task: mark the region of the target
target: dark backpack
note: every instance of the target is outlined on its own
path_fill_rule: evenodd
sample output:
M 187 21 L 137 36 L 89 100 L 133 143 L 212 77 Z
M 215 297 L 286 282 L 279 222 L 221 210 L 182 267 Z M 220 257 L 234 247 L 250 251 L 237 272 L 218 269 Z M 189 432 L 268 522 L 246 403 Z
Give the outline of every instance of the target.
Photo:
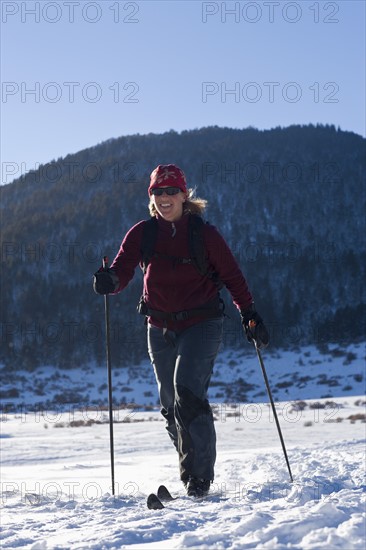
M 220 289 L 223 285 L 218 274 L 209 264 L 204 243 L 203 232 L 204 225 L 209 223 L 203 220 L 201 216 L 190 213 L 188 228 L 190 258 L 185 258 L 169 256 L 170 259 L 177 264 L 192 264 L 202 276 L 206 276 L 211 279 L 214 284 Z M 141 267 L 145 275 L 148 266 L 153 256 L 159 257 L 160 256 L 169 257 L 164 255 L 160 255 L 155 252 L 155 246 L 158 230 L 158 222 L 156 218 L 152 217 L 144 223 L 141 247 L 142 256 Z

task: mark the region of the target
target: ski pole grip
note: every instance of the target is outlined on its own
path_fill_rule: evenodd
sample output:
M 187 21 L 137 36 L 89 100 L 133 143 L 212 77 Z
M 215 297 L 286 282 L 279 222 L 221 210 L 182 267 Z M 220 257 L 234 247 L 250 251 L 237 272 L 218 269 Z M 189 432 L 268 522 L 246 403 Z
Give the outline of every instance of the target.
M 107 269 L 108 267 L 108 258 L 109 257 L 105 256 L 103 258 L 102 266 L 103 264 L 103 269 Z

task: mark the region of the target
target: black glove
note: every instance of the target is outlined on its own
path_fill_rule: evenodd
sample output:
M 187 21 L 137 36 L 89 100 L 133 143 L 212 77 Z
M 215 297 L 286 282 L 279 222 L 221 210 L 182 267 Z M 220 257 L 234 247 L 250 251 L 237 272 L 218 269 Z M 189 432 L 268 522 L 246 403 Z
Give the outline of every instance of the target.
M 93 287 L 94 291 L 98 294 L 104 295 L 109 294 L 113 292 L 118 288 L 119 280 L 117 275 L 113 269 L 107 268 L 102 268 L 94 274 L 93 283 Z
M 265 348 L 269 343 L 269 334 L 264 324 L 262 319 L 259 314 L 255 310 L 253 303 L 249 308 L 240 311 L 242 322 L 247 339 L 250 344 L 255 339 L 258 349 Z

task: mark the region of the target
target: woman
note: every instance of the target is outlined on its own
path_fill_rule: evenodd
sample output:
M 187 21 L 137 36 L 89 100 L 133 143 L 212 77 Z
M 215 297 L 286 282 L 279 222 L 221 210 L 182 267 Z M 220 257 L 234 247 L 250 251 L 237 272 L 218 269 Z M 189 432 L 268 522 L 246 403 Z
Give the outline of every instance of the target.
M 255 340 L 259 348 L 268 345 L 268 334 L 262 320 L 254 308 L 253 300 L 244 277 L 227 244 L 214 226 L 201 222 L 201 238 L 197 231 L 194 243 L 202 239 L 208 269 L 204 273 L 197 268 L 197 259 L 192 258 L 191 226 L 204 212 L 206 201 L 193 197 L 193 191 L 188 189 L 183 171 L 174 164 L 158 166 L 151 174 L 148 192 L 150 199 L 149 208 L 151 217 L 156 219 L 156 236 L 150 256 L 144 267 L 143 295 L 140 304 L 140 311 L 147 316 L 148 352 L 156 374 L 162 413 L 166 420 L 167 430 L 179 455 L 180 476 L 189 496 L 201 497 L 207 493 L 214 478 L 214 467 L 216 456 L 216 438 L 212 412 L 207 398 L 207 394 L 214 363 L 223 335 L 223 310 L 219 296 L 219 286 L 225 285 L 231 294 L 234 303 L 240 312 L 244 328 L 249 341 Z M 98 271 L 94 277 L 94 290 L 100 294 L 117 293 L 124 289 L 132 278 L 137 264 L 143 264 L 145 233 L 154 231 L 149 221 L 141 221 L 129 230 L 110 269 Z

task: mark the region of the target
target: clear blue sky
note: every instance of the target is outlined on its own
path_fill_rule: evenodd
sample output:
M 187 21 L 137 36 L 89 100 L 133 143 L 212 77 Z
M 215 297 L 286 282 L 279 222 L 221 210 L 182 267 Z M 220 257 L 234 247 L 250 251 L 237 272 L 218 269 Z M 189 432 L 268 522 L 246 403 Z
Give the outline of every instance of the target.
M 212 125 L 242 128 L 249 126 L 265 129 L 293 124 L 325 123 L 365 136 L 365 4 L 364 0 L 318 1 L 313 0 L 283 1 L 140 1 L 9 1 L 1 0 L 1 63 L 2 95 L 1 99 L 2 183 L 7 183 L 24 172 L 49 161 L 97 144 L 109 138 L 138 133 L 159 133 L 173 129 L 178 131 Z

